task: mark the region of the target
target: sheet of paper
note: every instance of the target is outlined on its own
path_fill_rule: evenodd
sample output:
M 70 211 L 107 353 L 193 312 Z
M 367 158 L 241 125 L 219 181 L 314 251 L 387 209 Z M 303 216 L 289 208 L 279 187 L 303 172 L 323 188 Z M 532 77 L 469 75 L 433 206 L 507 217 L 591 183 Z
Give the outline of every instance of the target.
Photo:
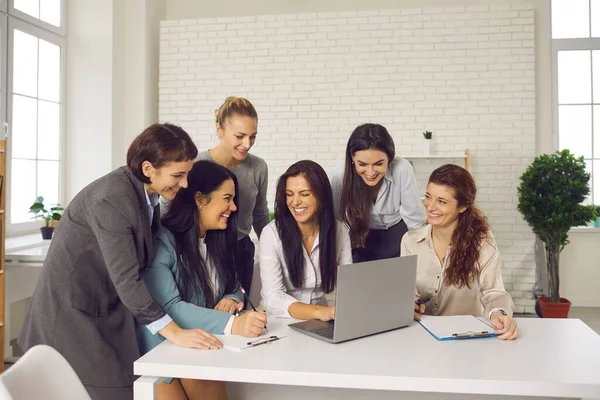
M 281 339 L 266 343 L 256 347 L 276 345 L 281 340 L 287 338 L 287 332 L 283 329 L 275 331 L 264 331 L 258 338 L 249 338 L 238 335 L 216 335 L 214 336 L 223 343 L 225 349 L 238 352 L 248 349 L 253 348 L 253 346 L 249 343 L 253 343 L 257 344 L 274 336 Z
M 453 337 L 453 334 L 463 334 L 469 332 L 479 333 L 486 331 L 491 333 L 495 330 L 490 325 L 471 315 L 443 316 L 431 316 L 423 315 L 421 318 L 421 324 L 434 335 L 441 339 Z

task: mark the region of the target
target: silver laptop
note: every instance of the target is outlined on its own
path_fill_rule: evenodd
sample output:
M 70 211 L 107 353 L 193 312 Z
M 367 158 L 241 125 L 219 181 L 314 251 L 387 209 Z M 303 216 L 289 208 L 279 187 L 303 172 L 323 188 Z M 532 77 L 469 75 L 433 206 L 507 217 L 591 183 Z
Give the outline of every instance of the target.
M 322 340 L 333 343 L 337 343 L 403 327 L 413 322 L 416 284 L 417 255 L 338 266 L 338 270 L 336 290 L 336 306 L 335 321 L 324 322 L 317 320 L 310 320 L 288 325 L 293 329 Z

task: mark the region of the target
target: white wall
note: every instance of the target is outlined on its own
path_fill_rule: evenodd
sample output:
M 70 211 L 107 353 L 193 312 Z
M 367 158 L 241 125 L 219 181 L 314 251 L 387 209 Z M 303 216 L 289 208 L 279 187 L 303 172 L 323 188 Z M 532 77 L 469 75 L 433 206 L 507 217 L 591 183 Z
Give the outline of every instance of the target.
M 478 202 L 488 216 L 502 254 L 504 280 L 515 301 L 517 312 L 532 311 L 532 285 L 534 281 L 533 235 L 521 219 L 516 208 L 516 181 L 535 155 L 535 74 L 534 13 L 532 5 L 470 6 L 291 14 L 168 21 L 162 22 L 159 118 L 181 124 L 206 149 L 214 144 L 214 110 L 230 93 L 247 97 L 256 105 L 259 116 L 259 134 L 254 153 L 268 160 L 270 174 L 268 197 L 272 208 L 276 179 L 294 161 L 305 158 L 316 160 L 328 171 L 342 161 L 347 138 L 357 125 L 367 122 L 381 123 L 390 131 L 401 154 L 422 154 L 425 141 L 421 134 L 425 129 L 434 131 L 436 153 L 457 153 L 468 147 L 472 154 L 471 169 L 478 184 Z M 426 161 L 416 161 L 415 166 L 423 186 L 434 166 Z

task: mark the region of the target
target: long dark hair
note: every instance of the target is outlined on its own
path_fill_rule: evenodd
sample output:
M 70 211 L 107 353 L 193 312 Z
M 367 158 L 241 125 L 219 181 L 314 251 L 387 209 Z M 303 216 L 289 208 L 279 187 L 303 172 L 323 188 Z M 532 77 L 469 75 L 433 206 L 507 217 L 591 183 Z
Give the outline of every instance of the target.
M 196 147 L 189 135 L 180 127 L 167 123 L 161 124 L 157 123 L 150 126 L 134 139 L 128 149 L 127 156 L 127 164 L 136 178 L 145 183 L 150 183 L 150 179 L 143 174 L 142 165 L 143 161 L 148 161 L 152 164 L 154 168 L 159 168 L 168 162 L 179 162 L 193 160 L 197 157 L 198 152 Z
M 373 149 L 384 152 L 388 158 L 388 169 L 395 156 L 395 147 L 392 137 L 383 125 L 367 123 L 359 126 L 354 130 L 347 143 L 345 162 L 345 167 L 339 211 L 339 218 L 348 225 L 353 248 L 364 248 L 366 240 L 370 227 L 370 216 L 373 205 L 369 191 L 369 187 L 358 174 L 355 169 L 352 158 L 357 151 Z
M 306 180 L 319 205 L 318 213 L 319 233 L 319 259 L 321 275 L 321 284 L 323 289 L 327 294 L 335 289 L 337 271 L 336 252 L 336 221 L 333 203 L 333 195 L 329 180 L 326 173 L 320 165 L 313 161 L 303 159 L 290 166 L 287 170 L 278 180 L 276 191 L 275 208 L 275 221 L 283 246 L 283 251 L 291 282 L 295 288 L 301 287 L 304 277 L 304 260 L 302 248 L 302 235 L 297 223 L 287 206 L 286 185 L 288 178 L 302 175 Z
M 452 245 L 444 281 L 445 285 L 465 286 L 470 287 L 470 283 L 477 278 L 479 271 L 479 258 L 482 244 L 488 239 L 489 227 L 485 216 L 474 204 L 477 190 L 475 183 L 470 173 L 465 169 L 457 165 L 449 164 L 440 167 L 433 171 L 428 182 L 452 189 L 453 194 L 458 203 L 457 208 L 466 207 L 465 211 L 459 214 L 457 224 L 452 236 Z
M 199 246 L 199 228 L 200 220 L 198 208 L 195 201 L 195 196 L 199 191 L 211 201 L 210 195 L 228 179 L 233 180 L 236 193 L 238 193 L 238 187 L 235 175 L 225 168 L 210 161 L 196 161 L 188 176 L 188 187 L 179 190 L 171 205 L 169 210 L 162 220 L 162 224 L 173 233 L 176 243 L 176 252 L 180 266 L 177 277 L 177 284 L 183 300 L 188 302 L 200 289 L 205 299 L 204 307 L 213 308 L 223 293 L 230 293 L 235 291 L 236 281 L 234 250 L 237 238 L 237 212 L 231 213 L 226 230 L 207 230 L 206 235 L 207 257 L 215 269 L 220 285 L 220 294 L 214 295 L 210 283 L 210 279 L 205 260 L 201 256 Z M 236 196 L 233 203 L 237 206 Z

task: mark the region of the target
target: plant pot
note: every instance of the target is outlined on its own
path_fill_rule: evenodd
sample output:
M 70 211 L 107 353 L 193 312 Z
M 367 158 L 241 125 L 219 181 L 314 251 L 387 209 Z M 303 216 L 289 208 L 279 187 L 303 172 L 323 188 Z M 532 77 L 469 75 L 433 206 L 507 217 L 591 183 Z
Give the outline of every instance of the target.
M 52 239 L 53 231 L 54 233 L 54 228 L 52 227 L 42 227 L 40 228 L 42 236 L 42 237 L 44 240 L 48 240 Z
M 551 303 L 549 298 L 545 296 L 541 296 L 538 300 L 540 310 L 542 318 L 567 318 L 571 305 L 570 301 L 566 299 L 561 297 L 559 302 L 556 303 L 552 302 Z
M 431 139 L 426 139 L 425 142 L 424 155 L 427 156 L 431 155 Z

